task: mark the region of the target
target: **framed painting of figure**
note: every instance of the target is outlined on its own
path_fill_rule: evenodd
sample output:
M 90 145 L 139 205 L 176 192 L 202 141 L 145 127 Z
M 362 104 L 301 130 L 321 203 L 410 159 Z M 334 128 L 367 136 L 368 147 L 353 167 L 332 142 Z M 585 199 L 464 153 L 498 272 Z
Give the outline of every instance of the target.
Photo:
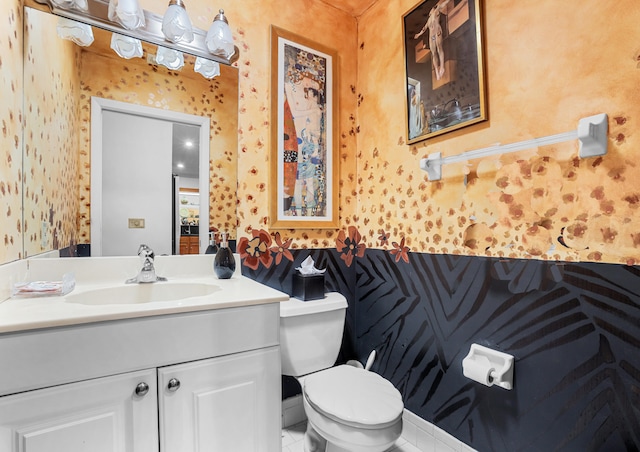
M 482 38 L 481 0 L 427 0 L 421 2 L 403 16 L 403 33 L 407 90 L 406 99 L 407 137 L 410 144 L 487 120 L 487 108 L 485 96 L 484 61 Z
M 269 198 L 270 224 L 272 228 L 298 229 L 303 228 L 338 228 L 338 144 L 336 128 L 337 112 L 337 52 L 322 45 L 274 26 L 271 26 L 271 131 L 271 148 Z

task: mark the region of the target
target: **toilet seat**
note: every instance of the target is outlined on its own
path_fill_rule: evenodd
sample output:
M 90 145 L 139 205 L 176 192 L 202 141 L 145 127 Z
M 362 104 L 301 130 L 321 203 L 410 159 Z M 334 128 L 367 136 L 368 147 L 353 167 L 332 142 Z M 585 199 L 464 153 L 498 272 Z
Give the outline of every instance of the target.
M 307 376 L 304 382 L 303 391 L 304 396 L 309 405 L 319 413 L 341 424 L 362 429 L 379 429 L 395 425 L 401 417 L 404 408 L 401 395 L 397 389 L 387 380 L 375 373 L 347 365 L 340 365 Z

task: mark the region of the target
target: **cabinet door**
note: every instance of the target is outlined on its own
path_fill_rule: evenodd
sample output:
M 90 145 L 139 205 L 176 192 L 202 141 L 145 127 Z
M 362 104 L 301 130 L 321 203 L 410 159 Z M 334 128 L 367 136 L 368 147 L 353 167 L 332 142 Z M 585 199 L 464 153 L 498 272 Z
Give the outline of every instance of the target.
M 158 372 L 161 448 L 161 452 L 277 452 L 281 451 L 281 387 L 279 346 L 162 368 Z
M 200 251 L 199 246 L 199 237 L 197 236 L 192 236 L 190 237 L 189 248 L 189 254 L 199 254 Z
M 0 452 L 158 452 L 157 419 L 157 390 L 155 369 L 67 384 L 8 396 L 0 397 Z M 144 395 L 141 387 L 136 393 L 137 385 L 144 382 L 149 388 Z
M 183 255 L 190 254 L 190 246 L 189 237 L 185 236 L 181 236 L 180 239 L 180 255 Z

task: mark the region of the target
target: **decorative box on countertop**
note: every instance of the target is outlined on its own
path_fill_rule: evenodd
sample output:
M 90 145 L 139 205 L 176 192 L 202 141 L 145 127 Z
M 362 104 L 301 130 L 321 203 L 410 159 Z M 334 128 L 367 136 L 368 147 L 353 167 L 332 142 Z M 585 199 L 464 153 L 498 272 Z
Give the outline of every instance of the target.
M 306 301 L 320 299 L 324 298 L 324 273 L 320 274 L 303 275 L 298 270 L 293 274 L 292 287 L 292 296 L 301 300 Z

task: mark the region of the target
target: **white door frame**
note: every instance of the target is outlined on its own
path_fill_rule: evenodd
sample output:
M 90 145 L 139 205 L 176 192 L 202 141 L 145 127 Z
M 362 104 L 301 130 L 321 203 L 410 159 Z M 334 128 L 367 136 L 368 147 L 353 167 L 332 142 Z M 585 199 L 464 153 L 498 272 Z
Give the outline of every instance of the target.
M 91 97 L 91 206 L 90 210 L 91 234 L 91 256 L 102 256 L 102 169 L 103 147 L 103 111 L 109 111 L 135 115 L 191 125 L 199 127 L 200 150 L 199 155 L 199 201 L 201 213 L 199 219 L 199 245 L 200 253 L 204 253 L 208 244 L 209 222 L 209 169 L 210 147 L 209 143 L 210 131 L 210 118 L 117 101 L 96 97 Z

